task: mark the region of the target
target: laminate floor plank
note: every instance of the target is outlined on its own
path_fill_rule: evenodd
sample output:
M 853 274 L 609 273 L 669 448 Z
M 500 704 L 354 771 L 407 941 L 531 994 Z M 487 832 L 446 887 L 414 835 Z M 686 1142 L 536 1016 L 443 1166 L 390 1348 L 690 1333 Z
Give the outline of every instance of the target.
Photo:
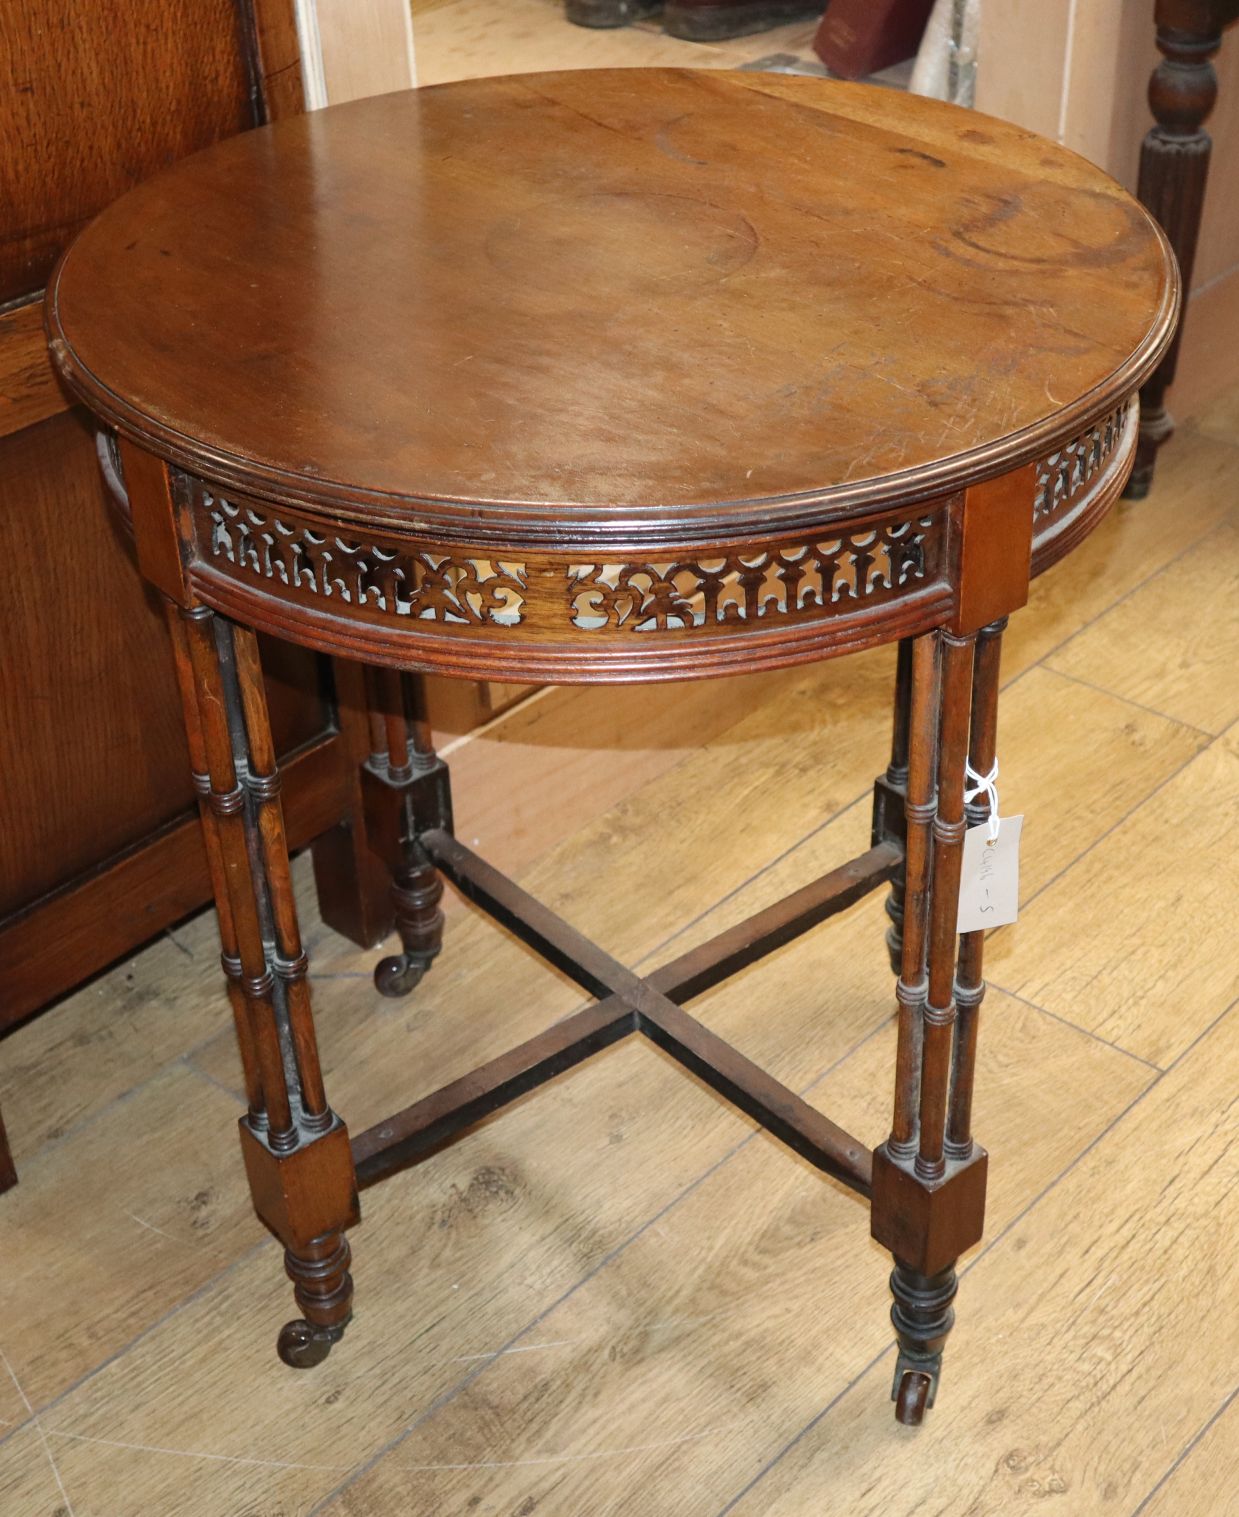
M 1179 1462 L 1147 1503 L 1138 1509 L 1138 1517 L 1186 1517 L 1190 1514 L 1223 1514 L 1234 1508 L 1239 1482 L 1239 1389 L 1232 1390 L 1219 1414 L 1196 1443 L 1186 1446 Z
M 1143 501 L 1119 500 L 1098 528 L 1071 554 L 1032 583 L 1028 608 L 1014 616 L 1004 642 L 1003 675 L 1007 678 L 1050 654 L 1195 545 L 1235 510 L 1234 478 L 1237 465 L 1235 445 L 1187 433 L 1159 458 L 1156 489 Z M 1151 652 L 1143 640 L 1127 649 L 1134 666 L 1136 646 Z
M 1167 1066 L 1239 993 L 1239 959 L 1235 952 L 1234 913 L 1239 894 L 1239 754 L 1221 740 L 1202 751 L 1039 895 L 1014 926 L 997 930 L 987 947 L 987 971 L 994 982 L 1158 1065 Z
M 649 1229 L 324 1509 L 334 1517 L 373 1517 L 392 1512 L 459 1513 L 638 1511 L 651 1517 L 710 1517 L 890 1340 L 885 1282 L 890 1259 L 868 1240 L 865 1208 L 764 1137 L 754 1139 Z M 995 1150 L 988 1227 L 998 1233 L 1156 1077 L 1148 1068 L 1011 999 L 996 995 L 988 1003 L 978 1084 L 978 1129 Z M 879 1141 L 888 1123 L 894 1030 L 887 1025 L 810 1092 L 814 1102 L 870 1142 Z M 1037 1078 L 1031 1081 L 1021 1055 L 1030 1044 L 1041 1050 Z M 959 1336 L 972 1333 L 967 1286 L 961 1293 Z M 811 977 L 802 974 L 802 999 L 818 997 Z M 889 1418 L 879 1385 L 869 1391 Z
M 265 1236 L 250 1207 L 235 1128 L 241 1109 L 234 1099 L 182 1067 L 172 1067 L 66 1141 L 30 1162 L 18 1187 L 3 1199 L 5 1226 L 0 1232 L 0 1346 L 26 1395 L 37 1409 L 120 1349 Z
M 804 1430 L 743 1498 L 712 1511 L 751 1517 L 800 1517 L 824 1499 L 851 1517 L 922 1517 L 928 1513 L 1013 1517 L 1057 1508 L 1076 1517 L 1133 1514 L 1235 1387 L 1234 1344 L 1239 1337 L 1239 1255 L 1231 1244 L 1239 1223 L 1239 1098 L 1236 1094 L 1236 1008 L 1228 1013 L 1032 1208 L 980 1258 L 961 1283 L 960 1317 L 938 1408 L 919 1432 L 895 1428 L 884 1398 L 891 1358 L 856 1368 L 860 1377 L 839 1402 Z M 1202 1443 L 1194 1451 L 1204 1457 L 1185 1493 L 1219 1488 L 1223 1468 L 1233 1469 L 1233 1442 Z M 1220 1506 L 1172 1503 L 1161 1510 L 1221 1517 L 1233 1508 L 1229 1494 Z
M 1047 666 L 1216 735 L 1239 716 L 1239 518 L 1238 514 L 1209 533 L 1190 550 L 1050 656 Z M 1131 649 L 1138 644 L 1146 651 L 1142 658 L 1133 659 Z

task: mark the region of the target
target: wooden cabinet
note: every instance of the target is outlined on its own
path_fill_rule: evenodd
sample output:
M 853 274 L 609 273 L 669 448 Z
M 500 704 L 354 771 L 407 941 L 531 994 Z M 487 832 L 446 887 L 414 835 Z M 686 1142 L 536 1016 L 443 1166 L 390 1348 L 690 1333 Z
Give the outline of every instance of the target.
M 87 220 L 128 188 L 189 152 L 303 106 L 293 0 L 125 0 L 124 4 L 67 7 L 52 0 L 9 0 L 0 32 L 0 74 L 12 83 L 0 106 L 0 156 L 6 168 L 0 234 L 0 562 L 4 565 L 0 690 L 0 1029 L 10 1027 L 210 897 L 163 618 L 130 563 L 131 544 L 101 481 L 90 420 L 61 394 L 48 365 L 41 315 L 41 290 L 61 249 Z M 320 897 L 327 920 L 358 941 L 376 943 L 391 927 L 386 871 L 366 846 L 360 818 L 359 767 L 369 748 L 361 670 L 275 643 L 264 652 L 292 844 L 314 841 Z M 73 622 L 65 625 L 63 596 L 54 620 L 43 586 L 72 582 Z M 0 1161 L 0 1184 L 13 1178 L 5 1150 Z

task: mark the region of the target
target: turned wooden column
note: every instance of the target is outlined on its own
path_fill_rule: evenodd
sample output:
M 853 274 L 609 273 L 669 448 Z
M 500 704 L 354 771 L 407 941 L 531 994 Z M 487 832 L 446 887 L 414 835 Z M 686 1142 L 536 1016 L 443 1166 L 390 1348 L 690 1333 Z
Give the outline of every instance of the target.
M 444 884 L 420 841 L 420 832 L 444 823 L 439 811 L 448 809 L 446 771 L 435 755 L 426 708 L 423 677 L 387 669 L 367 669 L 372 727 L 371 769 L 375 778 L 399 795 L 394 815 L 371 832 L 386 827 L 392 829 L 389 840 L 394 846 L 391 895 L 396 928 L 401 940 L 401 952 L 378 961 L 374 971 L 375 987 L 385 996 L 398 997 L 408 993 L 422 980 L 442 946 L 444 919 L 440 906 Z M 414 781 L 438 774 L 441 784 L 441 804 L 429 818 L 422 813 Z
M 989 1157 L 971 1137 L 971 1103 L 977 1044 L 976 1012 L 980 1002 L 980 934 L 956 934 L 964 833 L 988 814 L 965 803 L 966 765 L 991 765 L 996 734 L 999 637 L 1007 615 L 1027 599 L 1036 493 L 1035 471 L 1025 468 L 967 491 L 956 518 L 959 604 L 951 625 L 916 639 L 911 649 L 907 703 L 906 872 L 898 1002 L 894 1114 L 889 1138 L 874 1154 L 871 1233 L 894 1254 L 891 1315 L 898 1346 L 892 1393 L 899 1421 L 916 1425 L 935 1399 L 945 1341 L 953 1324 L 957 1258 L 982 1236 Z
M 218 902 L 225 967 L 237 1025 L 250 1109 L 241 1120 L 242 1147 L 257 1214 L 285 1247 L 285 1261 L 303 1317 L 286 1324 L 278 1339 L 279 1355 L 293 1368 L 319 1363 L 343 1332 L 351 1314 L 352 1287 L 345 1229 L 358 1219 L 355 1175 L 346 1128 L 327 1104 L 312 1018 L 306 956 L 300 939 L 264 689 L 254 635 L 199 605 L 171 609 L 178 655 L 184 648 L 188 667 L 182 675 L 187 730 L 195 761 L 206 766 L 194 779 L 208 816 L 208 845 L 218 870 Z
M 907 832 L 906 806 L 912 719 L 911 713 L 913 650 L 913 640 L 904 638 L 898 643 L 893 710 L 891 756 L 887 769 L 875 782 L 873 809 L 872 843 L 889 841 L 904 844 Z M 885 939 L 895 975 L 901 973 L 906 867 L 901 867 L 891 884 L 885 907 L 890 923 Z
M 1218 85 L 1212 61 L 1221 46 L 1223 29 L 1239 16 L 1239 0 L 1156 0 L 1156 43 L 1163 57 L 1150 78 L 1147 98 L 1156 123 L 1142 141 L 1137 195 L 1163 227 L 1179 261 L 1184 291 L 1190 291 L 1213 141 L 1203 126 L 1214 108 Z M 1125 493 L 1131 498 L 1143 498 L 1151 487 L 1158 450 L 1173 434 L 1174 424 L 1166 408 L 1165 396 L 1174 379 L 1182 333 L 1181 324 L 1159 365 L 1140 391 L 1140 431 L 1137 460 Z

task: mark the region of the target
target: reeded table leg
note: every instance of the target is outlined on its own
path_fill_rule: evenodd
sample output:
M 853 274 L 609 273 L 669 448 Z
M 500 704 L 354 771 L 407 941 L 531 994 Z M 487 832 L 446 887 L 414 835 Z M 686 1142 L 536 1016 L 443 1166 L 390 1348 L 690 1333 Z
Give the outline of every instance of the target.
M 293 897 L 278 778 L 255 635 L 202 608 L 168 608 L 190 752 L 217 904 L 225 973 L 235 1021 L 249 1109 L 240 1124 L 244 1156 L 257 1214 L 284 1245 L 286 1262 L 304 1318 L 285 1326 L 278 1347 L 284 1362 L 299 1367 L 320 1362 L 343 1332 L 351 1314 L 352 1286 L 345 1229 L 358 1219 L 356 1183 L 347 1130 L 327 1104 L 317 1052 L 307 974 Z
M 911 710 L 913 639 L 902 639 L 898 646 L 893 712 L 891 759 L 886 771 L 875 781 L 871 840 L 874 845 L 887 841 L 905 845 L 907 832 L 906 809 Z M 906 866 L 892 879 L 885 910 L 891 923 L 885 939 L 895 975 L 901 972 Z
M 965 817 L 965 761 L 971 750 L 974 765 L 993 749 L 1000 623 L 979 635 L 929 634 L 916 640 L 912 655 L 907 792 L 907 877 L 900 982 L 895 1104 L 891 1136 L 873 1157 L 872 1234 L 894 1253 L 892 1318 L 899 1347 L 892 1394 L 900 1422 L 917 1424 L 935 1397 L 943 1346 L 952 1324 L 956 1258 L 982 1235 L 987 1156 L 971 1139 L 969 1124 L 980 970 L 979 934 L 968 935 L 969 953 L 961 979 L 962 1003 L 956 997 L 956 924 Z
M 396 927 L 401 939 L 402 953 L 381 959 L 374 971 L 375 985 L 384 996 L 397 997 L 409 993 L 420 982 L 441 949 L 444 919 L 439 906 L 443 892 L 443 881 L 420 843 L 420 833 L 442 824 L 437 812 L 447 805 L 447 771 L 435 754 L 425 708 L 424 685 L 421 676 L 383 669 L 367 671 L 371 681 L 372 743 L 371 769 L 400 797 L 394 818 L 397 846 L 392 891 Z M 432 815 L 424 815 L 415 781 L 433 775 L 440 776 L 442 793 Z M 377 825 L 391 828 L 392 820 Z
M 1222 7 L 1185 0 L 1156 0 L 1156 43 L 1163 56 L 1149 81 L 1148 100 L 1156 122 L 1142 141 L 1137 197 L 1160 221 L 1179 261 L 1184 289 L 1190 290 L 1213 141 L 1204 126 L 1216 101 L 1218 81 L 1211 61 L 1222 45 Z M 1141 499 L 1150 491 L 1158 450 L 1173 434 L 1174 424 L 1165 406 L 1166 391 L 1173 385 L 1183 325 L 1140 394 L 1140 430 L 1136 464 L 1125 492 L 1128 498 Z

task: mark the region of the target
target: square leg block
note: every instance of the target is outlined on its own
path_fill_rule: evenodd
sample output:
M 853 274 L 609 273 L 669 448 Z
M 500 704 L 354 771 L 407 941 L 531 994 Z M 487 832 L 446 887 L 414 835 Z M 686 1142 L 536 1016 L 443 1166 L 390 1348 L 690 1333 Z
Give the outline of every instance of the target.
M 415 830 L 419 833 L 436 829 L 451 832 L 452 816 L 448 768 L 442 760 L 436 760 L 432 767 L 404 779 L 393 779 L 387 771 L 368 764 L 361 771 L 368 843 L 393 873 L 402 863 L 401 845 L 406 809 L 410 808 Z
M 907 837 L 907 826 L 905 810 L 906 798 L 904 792 L 895 786 L 884 776 L 879 776 L 875 781 L 874 787 L 871 841 L 874 846 L 889 841 L 904 845 Z
M 346 1229 L 359 1221 L 359 1201 L 347 1127 L 337 1119 L 333 1127 L 287 1154 L 275 1153 L 242 1117 L 239 1125 L 245 1166 L 257 1215 L 286 1248 L 296 1253 L 323 1236 Z
M 988 1164 L 988 1154 L 977 1146 L 968 1160 L 948 1162 L 946 1173 L 940 1180 L 926 1181 L 915 1173 L 912 1160 L 894 1160 L 883 1145 L 874 1153 L 872 1189 L 871 1235 L 907 1267 L 925 1276 L 932 1276 L 950 1265 L 982 1237 Z

